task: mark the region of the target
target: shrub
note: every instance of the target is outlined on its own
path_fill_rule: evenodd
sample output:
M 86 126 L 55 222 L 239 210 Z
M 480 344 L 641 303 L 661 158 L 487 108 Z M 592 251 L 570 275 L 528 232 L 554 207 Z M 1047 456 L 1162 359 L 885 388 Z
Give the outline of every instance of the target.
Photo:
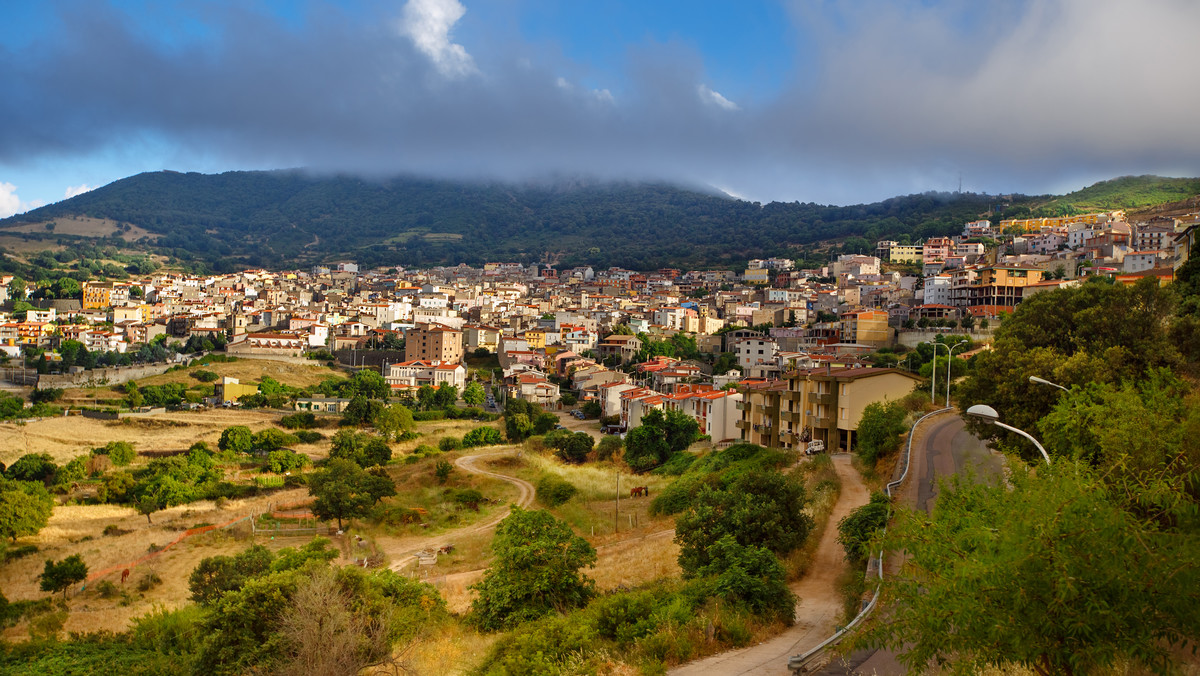
M 865 562 L 870 553 L 869 547 L 873 538 L 886 524 L 890 515 L 890 499 L 883 493 L 876 492 L 871 495 L 869 503 L 854 510 L 838 523 L 838 541 L 843 546 L 847 560 L 857 564 Z
M 208 383 L 216 381 L 220 376 L 215 372 L 207 370 L 199 369 L 192 372 L 191 376 L 203 383 Z
M 109 524 L 104 528 L 103 533 L 104 536 L 113 536 L 122 534 L 124 532 L 121 528 L 114 524 Z
M 294 435 L 300 443 L 310 444 L 318 442 L 324 439 L 324 435 L 319 432 L 308 430 L 298 430 Z
M 452 464 L 444 460 L 440 460 L 436 463 L 435 470 L 435 476 L 440 484 L 444 484 L 448 479 L 454 468 Z
M 434 421 L 446 419 L 446 412 L 442 410 L 434 410 L 430 411 L 417 411 L 413 412 L 413 419 L 415 422 Z
M 158 574 L 152 571 L 149 571 L 140 578 L 137 584 L 137 590 L 140 592 L 146 592 L 162 584 L 162 579 Z
M 416 447 L 412 453 L 416 456 L 426 457 L 439 455 L 443 452 L 436 447 L 427 444 L 423 444 Z
M 598 443 L 596 447 L 596 460 L 605 461 L 613 458 L 623 449 L 624 443 L 620 437 L 615 435 L 605 435 Z M 691 456 L 679 456 L 682 457 L 693 457 Z
M 468 432 L 462 439 L 462 445 L 469 448 L 472 447 L 495 445 L 502 443 L 502 437 L 499 431 L 493 428 L 487 427 L 478 427 Z
M 120 590 L 114 583 L 108 580 L 101 580 L 96 586 L 96 590 L 102 598 L 108 599 L 120 596 Z
M 444 452 L 448 452 L 459 448 L 462 443 L 460 439 L 453 437 L 444 437 L 439 440 L 439 449 Z
M 570 500 L 578 491 L 574 485 L 557 475 L 550 474 L 540 479 L 536 485 L 536 496 L 538 501 L 549 507 L 556 507 Z
M 479 505 L 484 499 L 482 493 L 475 489 L 470 489 L 452 490 L 448 489 L 448 493 L 447 497 L 452 501 L 461 506 L 467 507 L 473 511 L 478 511 Z
M 280 474 L 300 469 L 309 464 L 310 461 L 308 457 L 297 453 L 289 449 L 272 450 L 268 455 L 266 465 L 266 469 L 272 472 Z
M 136 458 L 137 454 L 133 446 L 129 442 L 121 441 L 113 441 L 100 448 L 93 449 L 93 454 L 108 456 L 114 465 L 119 467 L 128 465 Z

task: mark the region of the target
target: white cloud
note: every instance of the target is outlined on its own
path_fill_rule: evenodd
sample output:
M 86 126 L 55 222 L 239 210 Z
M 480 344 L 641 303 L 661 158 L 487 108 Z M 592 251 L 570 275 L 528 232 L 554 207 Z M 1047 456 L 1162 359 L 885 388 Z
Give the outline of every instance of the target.
M 5 218 L 42 206 L 40 201 L 25 202 L 21 200 L 16 192 L 18 186 L 5 182 L 0 182 L 0 218 Z
M 399 24 L 400 32 L 410 38 L 416 47 L 430 59 L 445 77 L 460 77 L 473 74 L 478 72 L 473 59 L 463 46 L 452 42 L 450 34 L 455 23 L 465 15 L 467 9 L 457 0 L 409 0 L 402 11 L 402 18 Z
M 722 109 L 730 111 L 740 110 L 740 108 L 735 102 L 731 101 L 718 92 L 703 84 L 699 84 L 697 88 L 701 100 L 708 104 L 714 105 Z
M 64 199 L 68 199 L 88 192 L 94 189 L 94 186 L 90 186 L 86 184 L 82 184 L 78 186 L 68 186 L 65 191 L 64 195 Z

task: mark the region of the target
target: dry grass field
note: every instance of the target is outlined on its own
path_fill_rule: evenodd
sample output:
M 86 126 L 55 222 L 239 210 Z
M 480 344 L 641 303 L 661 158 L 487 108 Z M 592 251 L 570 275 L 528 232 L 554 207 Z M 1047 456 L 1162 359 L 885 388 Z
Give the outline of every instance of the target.
M 77 416 L 43 419 L 26 422 L 0 422 L 0 461 L 9 464 L 27 453 L 48 453 L 56 463 L 63 464 L 75 457 L 112 441 L 129 441 L 140 451 L 177 450 L 186 449 L 199 440 L 214 446 L 222 431 L 231 425 L 248 425 L 254 432 L 269 426 L 283 414 L 277 411 L 246 411 L 215 409 L 190 412 L 174 412 L 148 418 L 132 418 L 119 421 L 102 421 Z
M 118 228 L 118 222 L 107 219 L 97 219 L 80 216 L 59 218 L 48 222 L 25 224 L 4 229 L 10 232 L 43 233 L 51 232 L 46 229 L 47 223 L 53 223 L 54 227 L 52 232 L 56 234 L 71 235 L 86 237 L 107 237 L 115 235 L 120 236 L 128 241 L 135 241 L 144 237 L 155 239 L 161 236 L 132 225 L 127 233 Z
M 265 376 L 270 377 L 288 386 L 302 388 L 315 385 L 328 378 L 346 378 L 346 373 L 318 362 L 304 364 L 258 359 L 242 359 L 234 362 L 216 362 L 203 366 L 198 366 L 137 380 L 139 386 L 181 383 L 191 386 L 203 384 L 191 375 L 198 370 L 212 371 L 223 377 L 233 377 L 244 383 L 259 382 Z M 89 405 L 98 401 L 118 399 L 124 396 L 123 386 L 106 386 L 87 388 L 71 388 L 64 391 L 63 402 L 74 405 Z

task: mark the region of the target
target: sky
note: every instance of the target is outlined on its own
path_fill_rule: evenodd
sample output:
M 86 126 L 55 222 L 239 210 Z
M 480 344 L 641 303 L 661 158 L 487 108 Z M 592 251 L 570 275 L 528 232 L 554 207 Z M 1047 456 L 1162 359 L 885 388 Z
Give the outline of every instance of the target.
M 1200 3 L 1192 0 L 767 0 L 3 0 L 0 4 L 0 217 L 52 203 L 136 173 L 163 170 L 205 172 L 285 168 L 380 177 L 399 174 L 522 182 L 572 178 L 666 181 L 721 190 L 744 199 L 852 204 L 930 190 L 1037 194 L 1066 192 L 1107 178 L 1135 174 L 1200 176 L 1200 61 L 1195 52 Z

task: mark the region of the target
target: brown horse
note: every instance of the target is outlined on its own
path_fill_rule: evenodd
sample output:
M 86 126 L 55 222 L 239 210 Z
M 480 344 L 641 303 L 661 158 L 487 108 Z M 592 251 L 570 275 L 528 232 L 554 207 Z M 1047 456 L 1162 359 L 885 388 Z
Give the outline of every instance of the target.
M 649 497 L 649 490 L 647 486 L 642 486 L 640 487 L 635 487 L 631 489 L 630 494 L 630 498 L 642 496 Z
M 121 574 L 120 582 L 123 584 L 125 583 L 130 574 L 130 569 L 124 569 Z

